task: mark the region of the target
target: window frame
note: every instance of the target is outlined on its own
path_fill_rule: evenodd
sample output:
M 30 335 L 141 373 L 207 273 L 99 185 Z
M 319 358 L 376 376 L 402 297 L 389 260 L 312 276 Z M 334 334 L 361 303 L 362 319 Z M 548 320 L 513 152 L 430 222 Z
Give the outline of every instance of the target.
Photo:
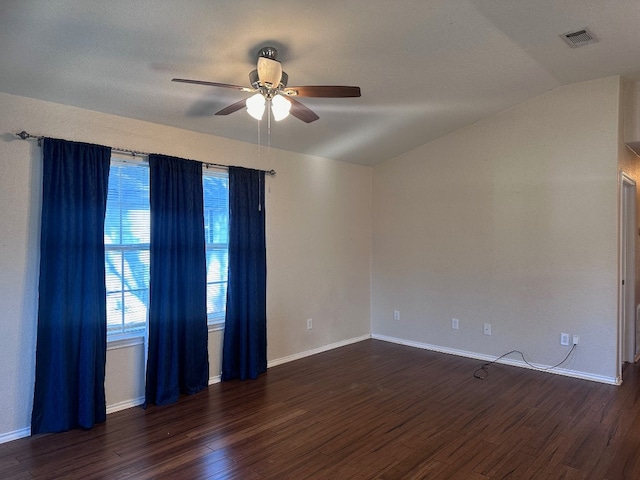
M 145 325 L 126 331 L 125 311 L 122 312 L 122 330 L 110 333 L 107 325 L 107 343 L 110 349 L 123 347 L 139 343 L 141 337 L 146 339 L 149 327 L 148 308 L 148 293 L 147 296 L 147 312 Z M 211 282 L 206 281 L 207 292 L 210 284 L 228 284 L 228 196 L 227 197 L 226 238 L 227 242 L 208 243 L 205 235 L 205 255 L 207 259 L 210 251 L 217 251 L 226 250 L 227 254 L 225 263 L 227 270 L 223 275 L 224 280 Z M 107 252 L 122 252 L 122 262 L 124 262 L 124 253 L 128 251 L 145 250 L 150 253 L 150 243 L 140 244 L 109 244 L 105 243 L 105 270 L 107 269 Z M 128 158 L 112 153 L 111 160 L 111 165 L 117 164 L 140 168 L 148 167 L 148 158 L 139 156 Z M 218 331 L 223 330 L 225 325 L 226 305 L 222 312 L 207 312 L 207 321 L 208 331 Z M 226 187 L 228 195 L 228 170 L 203 164 L 203 186 L 204 188 L 205 175 L 219 176 L 226 179 Z M 118 290 L 119 294 L 126 295 L 126 290 Z M 209 303 L 208 292 L 207 294 L 207 309 Z M 149 286 L 145 289 L 137 289 L 149 291 Z M 206 192 L 203 188 L 203 197 Z M 205 196 L 202 201 L 207 201 Z M 121 277 L 121 285 L 124 280 Z M 125 271 L 121 266 L 121 271 Z M 105 281 L 107 272 L 105 271 Z M 226 296 L 226 286 L 224 290 Z
M 126 328 L 126 324 L 125 317 L 126 313 L 123 309 L 121 316 L 121 330 L 109 332 L 109 325 L 107 325 L 107 342 L 125 342 L 130 339 L 146 337 L 148 329 L 148 308 L 149 288 L 147 284 L 147 288 L 137 288 L 136 291 L 146 291 L 146 314 L 144 323 L 139 321 L 137 326 L 129 329 Z M 150 258 L 150 243 L 127 244 L 117 243 L 119 244 L 107 243 L 105 240 L 105 282 L 108 269 L 107 260 L 107 256 L 109 252 L 121 252 L 121 268 L 120 272 L 124 272 L 124 262 L 125 252 L 130 252 L 137 251 L 148 252 Z M 148 172 L 148 161 L 140 157 L 129 158 L 112 153 L 110 163 L 110 169 L 114 164 L 120 166 L 128 166 L 131 168 L 146 168 Z M 111 293 L 119 292 L 123 298 L 128 290 L 123 289 Z M 108 299 L 109 291 L 107 285 L 107 315 L 109 315 L 108 304 Z M 120 222 L 120 239 L 122 239 L 122 219 Z M 121 287 L 124 283 L 124 279 L 120 273 L 120 281 Z M 113 179 L 111 169 L 109 181 Z M 105 214 L 105 230 L 107 216 Z

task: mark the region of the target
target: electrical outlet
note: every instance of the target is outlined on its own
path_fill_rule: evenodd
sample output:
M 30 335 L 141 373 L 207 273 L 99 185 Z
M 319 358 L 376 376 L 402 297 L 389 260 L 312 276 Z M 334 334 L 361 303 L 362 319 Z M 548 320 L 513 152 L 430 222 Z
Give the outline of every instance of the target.
M 451 328 L 455 330 L 458 330 L 459 328 L 459 319 L 455 318 L 452 318 L 451 321 Z
M 569 344 L 569 334 L 567 333 L 561 333 L 560 340 L 560 344 L 566 346 L 570 345 Z
M 579 335 L 573 335 L 573 345 L 578 345 L 580 341 L 580 339 Z
M 393 317 L 395 321 L 400 320 L 400 312 L 397 310 L 395 310 L 393 314 Z
M 313 322 L 311 318 L 307 319 L 307 329 L 310 330 L 312 329 L 312 322 Z
M 491 324 L 487 323 L 484 323 L 483 330 L 484 335 L 492 335 Z

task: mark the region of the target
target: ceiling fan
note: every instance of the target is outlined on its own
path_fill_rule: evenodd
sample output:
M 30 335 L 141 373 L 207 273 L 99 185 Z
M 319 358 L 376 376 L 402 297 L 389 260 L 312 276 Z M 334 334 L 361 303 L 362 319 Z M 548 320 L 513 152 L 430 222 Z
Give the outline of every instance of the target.
M 317 114 L 293 97 L 313 97 L 336 98 L 357 97 L 361 96 L 360 88 L 356 86 L 339 86 L 335 85 L 323 86 L 301 86 L 287 87 L 288 76 L 282 69 L 281 63 L 277 59 L 277 50 L 273 47 L 262 47 L 258 53 L 257 68 L 249 73 L 250 87 L 246 87 L 230 84 L 189 79 L 173 78 L 172 81 L 186 83 L 235 89 L 249 93 L 255 93 L 250 98 L 243 99 L 228 106 L 215 113 L 215 115 L 227 115 L 246 107 L 249 114 L 259 121 L 262 117 L 268 103 L 276 121 L 281 120 L 290 114 L 306 123 L 311 123 L 319 118 Z

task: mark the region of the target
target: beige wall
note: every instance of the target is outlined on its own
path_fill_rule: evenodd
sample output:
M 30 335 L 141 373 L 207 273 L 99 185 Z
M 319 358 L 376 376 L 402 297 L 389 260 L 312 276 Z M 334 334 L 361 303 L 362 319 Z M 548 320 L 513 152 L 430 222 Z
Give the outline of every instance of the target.
M 620 141 L 621 83 L 617 76 L 562 87 L 427 144 L 372 169 L 318 158 L 263 148 L 257 159 L 257 147 L 234 141 L 0 93 L 0 225 L 0 332 L 0 442 L 28 431 L 33 386 L 40 202 L 40 149 L 32 142 L 21 141 L 11 134 L 22 129 L 51 136 L 162 153 L 200 160 L 278 170 L 277 177 L 267 179 L 268 302 L 268 358 L 271 365 L 373 334 L 379 338 L 488 359 L 518 348 L 537 364 L 550 365 L 562 359 L 569 349 L 558 344 L 561 331 L 581 336 L 581 344 L 565 367 L 565 373 L 603 381 L 615 380 L 618 265 L 618 168 L 637 176 L 637 160 Z M 110 409 L 122 407 L 143 396 L 142 344 L 108 351 L 107 392 Z M 219 374 L 222 332 L 209 332 L 211 376 Z M 482 323 L 492 323 L 492 336 L 482 335 Z M 453 317 L 460 319 L 460 331 L 450 329 Z M 306 330 L 306 319 L 313 318 L 313 330 Z M 393 310 L 400 310 L 400 320 L 393 320 Z
M 569 373 L 604 381 L 616 381 L 617 260 L 618 250 L 617 224 L 618 128 L 620 83 L 618 76 L 561 87 L 374 167 L 373 186 L 372 297 L 372 334 L 481 358 L 496 357 L 514 349 L 523 351 L 530 361 L 549 366 L 561 360 L 569 350 L 559 343 L 560 332 L 580 335 L 581 345 L 564 367 Z M 492 336 L 482 335 L 484 322 L 492 324 Z M 460 320 L 460 331 L 451 329 L 451 318 Z M 393 310 L 400 310 L 400 321 L 393 320 Z
M 276 170 L 277 176 L 267 179 L 268 360 L 272 363 L 366 336 L 370 333 L 370 217 L 371 168 L 262 147 L 259 156 L 257 146 L 168 127 L 5 94 L 0 94 L 0 212 L 0 332 L 0 385 L 4 386 L 0 400 L 0 441 L 24 434 L 29 425 L 33 389 L 37 298 L 41 168 L 40 151 L 35 142 L 20 140 L 12 134 L 23 129 L 35 134 L 179 156 L 196 160 Z M 109 350 L 107 364 L 107 400 L 110 407 L 124 406 L 143 395 L 143 348 L 139 345 Z M 219 376 L 222 332 L 209 332 L 211 377 Z M 306 318 L 313 318 L 313 330 L 306 330 Z M 287 124 L 278 125 L 271 129 L 275 136 Z M 201 121 L 225 121 L 213 118 Z

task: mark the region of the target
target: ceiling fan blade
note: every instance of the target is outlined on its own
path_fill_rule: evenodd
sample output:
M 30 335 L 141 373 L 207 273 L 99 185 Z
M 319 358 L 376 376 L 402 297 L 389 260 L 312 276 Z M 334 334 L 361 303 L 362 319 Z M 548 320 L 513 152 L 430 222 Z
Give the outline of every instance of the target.
M 221 87 L 226 88 L 230 88 L 247 92 L 253 92 L 254 89 L 246 87 L 230 84 L 214 82 L 195 80 L 187 79 L 173 78 L 172 81 L 176 82 L 194 84 L 209 86 Z
M 215 113 L 215 115 L 227 115 L 233 113 L 246 107 L 246 99 L 243 99 L 230 105 L 226 107 Z
M 299 119 L 306 123 L 310 123 L 314 121 L 319 119 L 318 115 L 310 109 L 298 101 L 291 97 L 288 98 L 292 105 L 289 113 Z
M 311 97 L 339 98 L 352 97 L 361 97 L 361 92 L 360 87 L 354 86 L 296 86 L 292 87 L 286 87 L 283 91 L 290 96 Z

